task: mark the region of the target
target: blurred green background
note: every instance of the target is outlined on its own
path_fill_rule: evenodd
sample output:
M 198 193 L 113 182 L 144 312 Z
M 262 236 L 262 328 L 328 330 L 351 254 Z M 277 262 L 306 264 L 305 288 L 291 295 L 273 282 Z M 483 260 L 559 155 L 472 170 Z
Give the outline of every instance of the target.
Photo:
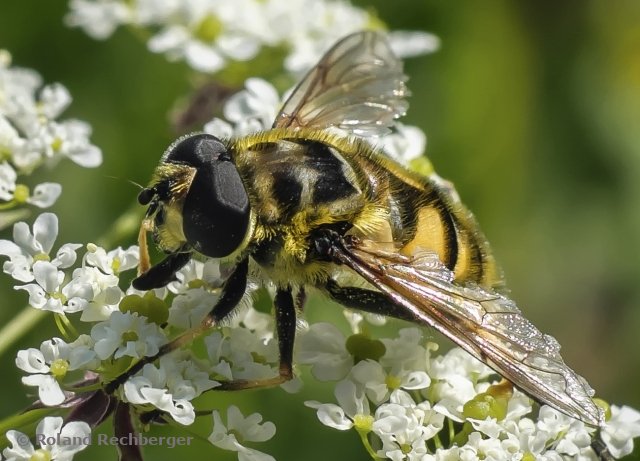
M 514 298 L 530 320 L 561 342 L 565 360 L 591 383 L 601 397 L 613 403 L 640 407 L 640 128 L 640 6 L 637 0 L 599 1 L 435 1 L 356 2 L 377 13 L 392 29 L 430 30 L 443 40 L 438 53 L 406 62 L 413 97 L 406 122 L 420 127 L 428 134 L 428 154 L 441 175 L 455 183 L 464 201 L 475 211 L 504 268 Z M 103 149 L 104 165 L 96 170 L 84 170 L 67 161 L 32 178 L 31 185 L 44 178 L 63 183 L 63 195 L 53 210 L 60 216 L 61 232 L 58 242 L 90 242 L 102 234 L 134 202 L 138 189 L 126 181 L 145 183 L 166 145 L 175 137 L 167 115 L 177 99 L 189 94 L 192 76 L 184 64 L 168 64 L 164 57 L 147 52 L 144 43 L 124 29 L 103 43 L 62 25 L 66 2 L 3 1 L 0 7 L 0 47 L 11 51 L 15 65 L 38 70 L 47 82 L 63 82 L 75 100 L 63 118 L 78 117 L 94 126 L 93 142 Z M 214 396 L 212 406 L 238 405 L 244 412 L 259 411 L 279 429 L 274 439 L 260 447 L 278 459 L 367 459 L 355 433 L 338 434 L 318 424 L 313 411 L 302 406 L 304 400 L 334 401 L 328 387 L 308 386 L 302 394 L 290 396 L 278 389 Z M 13 362 L 17 349 L 34 346 L 55 333 L 49 318 L 1 358 L 4 398 L 0 400 L 0 416 L 11 414 L 29 403 Z M 0 323 L 4 324 L 25 305 L 26 294 L 12 291 L 12 279 L 0 277 Z M 173 459 L 175 455 L 210 453 L 219 460 L 236 459 L 234 454 L 219 451 L 202 442 L 187 450 L 149 450 L 149 459 Z M 113 450 L 93 447 L 76 459 L 115 459 Z M 134 244 L 135 234 L 117 244 Z M 325 315 L 311 307 L 310 318 Z

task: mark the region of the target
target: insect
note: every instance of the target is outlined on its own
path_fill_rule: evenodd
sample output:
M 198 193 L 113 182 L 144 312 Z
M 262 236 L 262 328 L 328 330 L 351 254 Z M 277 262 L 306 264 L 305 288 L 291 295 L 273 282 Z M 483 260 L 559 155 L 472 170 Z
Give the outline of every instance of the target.
M 362 134 L 383 134 L 406 109 L 408 92 L 400 60 L 394 55 L 383 34 L 368 31 L 351 34 L 334 45 L 296 87 L 269 130 L 226 141 L 207 134 L 191 134 L 178 140 L 166 150 L 149 185 L 139 193 L 139 204 L 149 206 L 140 232 L 141 248 L 145 247 L 147 231 L 152 231 L 154 240 L 168 256 L 152 268 L 144 250 L 140 274 L 133 286 L 143 290 L 165 286 L 195 254 L 234 261 L 235 267 L 222 289 L 222 294 L 199 330 L 217 324 L 233 311 L 245 291 L 248 274 L 257 274 L 277 287 L 274 302 L 280 357 L 279 377 L 259 382 L 234 381 L 226 384 L 227 389 L 279 384 L 293 377 L 292 354 L 296 327 L 296 311 L 303 304 L 305 290 L 314 289 L 345 306 L 431 326 L 536 399 L 593 426 L 603 425 L 603 414 L 590 397 L 594 394 L 587 382 L 562 362 L 557 341 L 532 325 L 509 298 L 499 292 L 504 282 L 485 238 L 471 213 L 462 205 L 452 187 L 434 175 L 426 178 L 403 167 L 360 138 Z M 112 390 L 127 377 L 110 382 Z

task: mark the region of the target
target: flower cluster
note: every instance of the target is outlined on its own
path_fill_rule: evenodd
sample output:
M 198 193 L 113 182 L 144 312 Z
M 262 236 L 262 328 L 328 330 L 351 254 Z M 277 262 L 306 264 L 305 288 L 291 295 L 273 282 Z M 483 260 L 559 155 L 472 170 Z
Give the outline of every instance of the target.
M 58 232 L 57 215 L 45 213 L 37 217 L 31 230 L 25 222 L 14 224 L 14 241 L 0 240 L 0 254 L 8 257 L 3 266 L 4 272 L 21 282 L 14 288 L 28 292 L 30 307 L 53 312 L 61 320 L 62 332 L 70 341 L 57 338 L 45 341 L 39 347 L 18 351 L 16 366 L 25 373 L 23 384 L 37 388 L 40 403 L 47 406 L 67 406 L 77 401 L 79 407 L 91 397 L 96 376 L 104 383 L 109 382 L 138 360 L 155 355 L 174 338 L 200 324 L 217 299 L 224 271 L 216 261 L 191 261 L 177 275 L 177 279 L 166 288 L 144 293 L 135 290 L 120 278 L 138 265 L 138 246 L 108 251 L 93 244 L 85 245 L 84 254 L 79 254 L 81 244 L 62 244 L 55 255 L 51 255 Z M 107 398 L 115 398 L 132 406 L 138 415 L 158 410 L 180 424 L 189 425 L 195 421 L 196 413 L 192 400 L 219 385 L 218 380 L 246 379 L 255 380 L 276 375 L 279 359 L 270 316 L 257 312 L 247 303 L 245 310 L 228 325 L 205 338 L 208 355 L 206 360 L 198 359 L 188 350 L 178 350 L 163 356 L 155 363 L 148 363 Z M 230 446 L 217 413 L 211 443 L 237 451 L 251 453 L 256 451 L 245 447 L 236 439 Z M 237 410 L 229 418 L 229 431 L 241 425 Z M 88 327 L 89 334 L 76 334 L 73 319 Z M 7 453 L 27 449 L 14 445 Z M 252 283 L 249 293 L 257 286 Z M 265 434 L 275 432 L 271 427 Z
M 340 0 L 239 0 L 232 2 L 200 0 L 177 1 L 161 0 L 72 0 L 66 20 L 69 25 L 80 27 L 89 35 L 97 39 L 106 39 L 122 24 L 149 30 L 148 48 L 153 52 L 164 53 L 170 60 L 185 60 L 189 66 L 198 71 L 212 73 L 224 68 L 229 61 L 247 61 L 255 58 L 264 49 L 281 49 L 286 56 L 283 65 L 287 71 L 297 73 L 309 68 L 336 39 L 371 25 L 376 20 L 363 10 Z M 432 34 L 404 32 L 392 37 L 398 48 L 405 56 L 420 54 L 437 48 L 438 40 Z
M 6 50 L 0 50 L 0 209 L 9 209 L 26 203 L 42 208 L 50 207 L 61 194 L 61 184 L 46 182 L 36 185 L 32 192 L 28 186 L 18 181 L 19 175 L 28 174 L 43 164 L 53 164 L 61 158 L 66 157 L 83 167 L 95 167 L 101 164 L 102 158 L 100 149 L 90 143 L 91 127 L 84 122 L 77 120 L 56 120 L 71 102 L 71 96 L 65 87 L 59 84 L 43 85 L 40 75 L 31 70 L 11 66 L 11 56 Z
M 373 459 L 410 460 L 488 459 L 497 460 L 528 459 L 556 460 L 567 459 L 596 459 L 597 455 L 591 446 L 597 430 L 544 405 L 535 418 L 532 399 L 498 378 L 492 370 L 457 347 L 442 355 L 432 355 L 438 345 L 423 342 L 421 331 L 415 328 L 402 329 L 396 339 L 372 339 L 358 333 L 346 338 L 332 325 L 319 323 L 312 326 L 302 339 L 298 361 L 311 365 L 311 372 L 317 379 L 336 381 L 335 392 L 337 404 L 308 401 L 307 406 L 314 408 L 321 423 L 337 430 L 356 430 Z M 627 455 L 633 450 L 632 438 L 640 436 L 640 413 L 630 408 L 612 406 L 601 436 L 610 453 L 617 458 Z

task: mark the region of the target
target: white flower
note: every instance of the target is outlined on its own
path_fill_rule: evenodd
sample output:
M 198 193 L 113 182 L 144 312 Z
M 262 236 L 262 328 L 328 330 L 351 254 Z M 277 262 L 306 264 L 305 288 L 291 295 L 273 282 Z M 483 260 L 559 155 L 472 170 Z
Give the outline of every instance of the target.
M 2 76 L 0 72 L 0 150 L 6 153 L 12 154 L 16 152 L 21 151 L 24 147 L 26 140 L 22 138 L 16 128 L 12 125 L 12 121 L 8 119 L 3 113 L 2 82 Z M 5 172 L 3 181 L 7 182 L 10 188 L 17 178 L 15 173 Z
M 371 431 L 374 419 L 370 411 L 369 403 L 363 391 L 356 386 L 356 384 L 348 380 L 343 380 L 338 383 L 335 388 L 335 395 L 338 405 L 334 404 L 325 404 L 315 401 L 308 401 L 304 404 L 309 407 L 317 410 L 317 416 L 321 423 L 329 427 L 343 431 L 348 430 L 354 427 L 360 431 L 367 432 Z
M 203 128 L 204 132 L 211 134 L 221 139 L 230 139 L 235 135 L 233 126 L 227 122 L 221 119 L 216 117 L 209 122 L 205 124 Z
M 17 174 L 13 168 L 4 160 L 0 165 L 0 200 L 9 201 L 13 199 L 16 188 L 16 184 Z
M 385 352 L 378 362 L 385 368 L 394 372 L 400 369 L 423 371 L 430 372 L 429 365 L 430 361 L 429 352 L 423 344 L 423 334 L 421 330 L 417 328 L 403 328 L 398 333 L 398 338 L 383 338 L 381 340 L 385 347 Z M 433 348 L 432 344 L 428 346 Z
M 215 305 L 219 296 L 208 291 L 203 288 L 197 288 L 188 290 L 176 296 L 172 302 L 169 312 L 168 324 L 185 329 L 192 328 L 198 326 Z
M 346 338 L 334 325 L 327 323 L 317 323 L 311 325 L 308 330 L 297 339 L 297 345 L 296 362 L 305 365 L 311 365 L 311 372 L 316 379 L 323 381 L 332 381 L 339 380 L 347 376 L 354 364 L 353 357 L 346 348 Z
M 350 326 L 352 332 L 355 334 L 361 333 L 369 327 L 367 326 L 362 327 L 363 322 L 366 322 L 372 325 L 379 326 L 385 325 L 389 318 L 382 315 L 367 313 L 363 313 L 348 309 L 344 309 L 343 314 Z
M 212 367 L 213 372 L 227 380 L 238 379 L 245 379 L 256 380 L 274 377 L 278 374 L 279 356 L 276 340 L 262 340 L 245 328 L 227 328 L 223 332 L 217 331 L 205 338 L 205 342 Z
M 197 397 L 206 391 L 219 385 L 216 381 L 210 380 L 205 365 L 199 365 L 194 358 L 178 353 L 164 356 L 159 361 L 158 366 L 151 364 L 146 364 L 140 373 L 126 381 L 122 391 L 126 400 L 133 404 L 140 405 L 149 404 L 170 414 L 175 421 L 184 425 L 191 425 L 195 419 L 195 413 L 193 405 L 190 401 Z
M 474 432 L 469 435 L 467 443 L 460 448 L 460 459 L 464 460 L 489 459 L 495 461 L 509 461 L 512 459 L 512 455 L 503 444 L 503 442 L 497 439 L 483 439 L 479 432 Z M 508 442 L 506 445 L 509 446 Z
M 139 262 L 139 250 L 138 246 L 131 246 L 125 250 L 120 247 L 108 252 L 105 249 L 94 244 L 87 244 L 87 252 L 84 257 L 84 263 L 88 265 L 96 267 L 106 274 L 112 274 L 117 275 L 124 271 L 136 268 Z
M 376 411 L 372 430 L 379 436 L 383 443 L 383 447 L 378 453 L 393 460 L 422 460 L 427 451 L 426 441 L 432 438 L 443 428 L 444 416 L 432 410 L 428 401 L 417 404 L 405 391 L 395 391 L 390 398 L 391 402 L 380 406 Z
M 61 115 L 72 102 L 72 98 L 66 87 L 58 83 L 53 83 L 43 87 L 40 93 L 38 108 L 38 113 L 45 116 L 49 119 L 53 119 Z
M 37 95 L 34 87 L 29 93 L 23 92 L 17 97 L 12 99 L 13 104 L 8 112 L 8 114 L 15 126 L 30 139 L 40 127 L 46 126 L 63 112 L 69 105 L 72 99 L 67 89 L 61 84 L 56 83 L 44 86 Z
M 65 20 L 66 24 L 71 27 L 82 27 L 88 35 L 95 39 L 104 39 L 110 36 L 118 26 L 129 22 L 132 15 L 127 3 L 117 0 L 71 0 L 69 6 L 71 11 L 66 15 Z
M 62 314 L 65 312 L 64 305 L 64 296 L 61 290 L 64 279 L 64 272 L 58 270 L 56 266 L 48 262 L 42 261 L 36 261 L 32 267 L 35 283 L 13 287 L 17 289 L 29 292 L 29 304 L 33 307 Z
M 378 451 L 379 455 L 396 461 L 409 460 L 421 460 L 427 452 L 426 442 L 428 438 L 419 414 L 412 411 L 412 407 L 389 403 L 381 406 L 376 412 L 373 430 L 381 439 L 383 443 L 382 449 Z M 442 428 L 442 422 L 436 432 Z
M 59 249 L 55 258 L 51 261 L 49 256 L 58 233 L 58 219 L 56 215 L 51 213 L 43 213 L 36 218 L 33 225 L 33 234 L 25 222 L 16 223 L 13 228 L 13 241 L 7 240 L 0 240 L 0 255 L 8 256 L 10 260 L 5 262 L 3 266 L 4 272 L 10 275 L 15 279 L 24 282 L 30 282 L 36 279 L 31 267 L 38 261 L 49 261 L 52 266 L 63 269 L 73 265 L 77 257 L 75 250 L 82 246 L 78 244 L 65 244 Z
M 0 49 L 0 84 L 3 91 L 0 101 L 0 107 L 3 113 L 9 112 L 13 102 L 7 95 L 15 94 L 16 96 L 29 95 L 41 85 L 42 81 L 41 77 L 35 71 L 31 70 L 12 67 L 12 56 L 6 49 Z
M 86 322 L 94 322 L 108 319 L 110 315 L 118 309 L 118 304 L 124 295 L 118 285 L 119 281 L 118 277 L 112 274 L 105 274 L 96 267 L 86 266 L 74 270 L 72 276 L 72 280 L 64 287 L 63 292 L 69 300 L 67 304 L 75 306 L 76 311 L 81 311 L 82 313 L 80 320 Z
M 372 402 L 378 404 L 388 400 L 391 393 L 396 389 L 403 389 L 412 390 L 425 389 L 430 385 L 431 381 L 426 372 L 399 369 L 395 372 L 385 371 L 381 364 L 372 360 L 363 360 L 356 364 L 351 371 L 350 376 L 353 381 L 363 386 L 368 397 Z
M 567 432 L 574 420 L 568 416 L 546 405 L 542 405 L 539 412 L 537 424 L 538 429 L 544 431 L 554 437 Z
M 147 45 L 151 51 L 165 54 L 171 60 L 185 60 L 192 68 L 204 72 L 215 72 L 223 68 L 228 60 L 246 61 L 255 57 L 264 46 L 276 47 L 290 51 L 283 64 L 286 70 L 298 74 L 309 69 L 330 46 L 349 33 L 364 29 L 371 21 L 369 13 L 344 1 L 310 0 L 237 0 L 233 3 L 202 0 L 175 1 L 157 0 L 141 0 L 132 3 L 121 0 L 72 0 L 66 22 L 70 26 L 81 27 L 92 37 L 100 39 L 108 37 L 118 26 L 126 24 L 148 28 L 152 35 Z M 400 32 L 391 36 L 393 47 L 403 56 L 412 56 L 434 51 L 438 45 L 437 38 L 422 32 Z
M 245 81 L 245 89 L 235 94 L 228 99 L 224 106 L 224 117 L 236 125 L 236 135 L 246 134 L 255 131 L 255 121 L 263 129 L 270 127 L 276 117 L 280 103 L 280 96 L 274 87 L 268 82 L 262 79 L 256 78 L 250 78 Z
M 616 458 L 621 458 L 631 453 L 634 447 L 633 438 L 640 437 L 640 412 L 627 406 L 617 407 L 619 406 L 611 406 L 611 419 L 607 422 L 601 432 L 602 438 L 612 455 Z
M 296 18 L 290 23 L 291 28 L 288 32 L 288 40 L 292 50 L 285 60 L 285 68 L 290 72 L 298 74 L 309 69 L 337 40 L 351 33 L 365 28 L 369 19 L 368 14 L 363 10 L 356 8 L 345 2 L 335 1 L 305 0 L 301 1 L 289 2 L 289 12 L 291 19 Z
M 61 194 L 62 190 L 61 184 L 45 182 L 37 185 L 34 189 L 33 193 L 27 198 L 26 202 L 40 208 L 47 208 L 53 205 L 57 200 Z
M 436 36 L 430 33 L 414 31 L 391 31 L 389 34 L 389 39 L 392 50 L 397 56 L 403 58 L 417 56 L 434 52 L 438 50 L 440 46 L 440 39 Z
M 82 335 L 75 341 L 68 344 L 60 338 L 55 338 L 42 343 L 39 350 L 33 348 L 19 351 L 16 358 L 16 366 L 32 375 L 21 378 L 24 384 L 38 387 L 39 397 L 43 404 L 52 406 L 61 404 L 64 400 L 65 396 L 60 386 L 59 382 L 64 379 L 68 372 L 81 369 L 90 369 L 96 365 L 96 356 L 91 347 L 93 341 L 86 335 Z
M 215 72 L 224 66 L 227 58 L 243 61 L 253 58 L 261 47 L 261 40 L 252 33 L 250 27 L 246 27 L 252 18 L 259 18 L 262 6 L 254 0 L 238 0 L 232 5 L 225 2 L 211 2 L 199 0 L 192 1 L 177 4 L 170 19 L 162 28 L 160 32 L 151 38 L 148 44 L 150 49 L 155 52 L 166 53 L 169 59 L 185 59 L 192 68 L 204 72 Z
M 463 405 L 470 400 L 478 393 L 484 391 L 489 383 L 483 382 L 476 386 L 477 381 L 484 379 L 495 374 L 494 371 L 460 348 L 454 348 L 445 355 L 436 357 L 430 362 L 429 374 L 433 381 L 431 389 L 432 397 L 436 403 L 434 408 L 455 421 L 463 421 L 462 411 Z
M 204 285 L 208 288 L 212 289 L 221 287 L 224 281 L 224 276 L 221 269 L 219 260 L 213 259 L 209 259 L 203 262 L 191 259 L 185 266 L 176 273 L 176 280 L 167 285 L 168 290 L 176 294 L 184 293 L 190 289 L 200 287 Z
M 224 107 L 224 116 L 232 125 L 223 120 L 215 118 L 204 126 L 204 131 L 220 138 L 228 138 L 234 136 L 241 136 L 271 127 L 281 104 L 280 98 L 275 88 L 267 81 L 257 78 L 250 78 L 245 81 L 245 88 L 229 98 Z
M 157 53 L 165 53 L 170 60 L 176 60 L 185 59 L 190 66 L 198 71 L 213 73 L 223 68 L 225 63 L 224 56 L 217 50 L 214 47 L 208 46 L 198 40 L 194 40 L 188 28 L 180 25 L 174 25 L 167 28 L 151 38 L 148 44 L 150 50 Z
M 113 275 L 104 274 L 96 268 L 85 267 L 74 270 L 72 280 L 63 286 L 66 275 L 51 263 L 43 261 L 35 261 L 32 270 L 36 283 L 27 284 L 13 287 L 19 290 L 26 290 L 29 294 L 29 304 L 33 307 L 62 314 L 67 313 L 83 312 L 81 321 L 96 321 L 106 319 L 117 307 L 118 303 L 122 297 L 122 292 L 118 286 L 118 278 Z
M 124 313 L 117 311 L 112 313 L 109 319 L 94 326 L 91 331 L 91 336 L 95 342 L 95 351 L 99 358 L 104 360 L 112 356 L 116 359 L 127 356 L 139 359 L 146 356 L 153 356 L 158 353 L 160 347 L 167 342 L 167 338 L 156 324 L 148 322 L 146 318 L 140 316 L 136 313 Z
M 51 122 L 39 128 L 28 145 L 34 150 L 42 153 L 43 157 L 48 158 L 67 157 L 75 163 L 83 167 L 92 168 L 99 166 L 102 162 L 102 154 L 100 149 L 94 145 L 90 143 L 89 138 L 91 134 L 91 128 L 89 124 L 79 120 L 68 120 L 61 122 Z
M 406 165 L 410 161 L 423 155 L 425 151 L 427 142 L 425 133 L 418 127 L 406 125 L 396 122 L 393 127 L 392 132 L 380 138 L 383 150 L 388 156 L 401 163 Z
M 36 450 L 25 434 L 14 430 L 7 431 L 6 436 L 11 445 L 3 450 L 3 454 L 7 460 L 16 461 L 30 461 L 43 459 L 54 461 L 70 461 L 76 453 L 85 449 L 91 441 L 91 430 L 87 422 L 73 421 L 63 425 L 63 417 L 45 417 L 38 425 L 36 429 L 36 439 L 40 443 L 40 448 Z
M 558 442 L 555 446 L 555 449 L 558 453 L 570 456 L 577 456 L 588 453 L 593 453 L 591 447 L 592 437 L 585 424 L 580 421 L 573 421 L 569 429 Z
M 213 445 L 226 450 L 238 452 L 238 461 L 275 461 L 273 457 L 257 450 L 244 446 L 245 442 L 263 442 L 269 440 L 275 435 L 276 429 L 274 424 L 270 422 L 262 422 L 262 416 L 257 413 L 253 413 L 245 418 L 236 406 L 232 405 L 227 408 L 227 421 L 226 426 L 224 423 L 219 412 L 214 410 L 212 414 L 213 418 L 213 430 L 208 439 Z
M 42 80 L 38 74 L 27 69 L 11 68 L 5 63 L 0 69 L 0 147 L 9 162 L 20 174 L 29 173 L 48 160 L 54 161 L 65 155 L 81 166 L 94 167 L 101 163 L 101 151 L 89 142 L 90 128 L 87 123 L 76 120 L 59 121 L 55 119 L 70 105 L 71 97 L 67 89 L 59 84 L 45 85 L 38 93 L 38 89 L 42 84 Z M 40 207 L 50 206 L 57 198 L 61 186 L 51 183 L 44 183 L 35 187 L 33 195 L 29 197 L 23 187 L 16 188 L 21 191 L 16 198 Z

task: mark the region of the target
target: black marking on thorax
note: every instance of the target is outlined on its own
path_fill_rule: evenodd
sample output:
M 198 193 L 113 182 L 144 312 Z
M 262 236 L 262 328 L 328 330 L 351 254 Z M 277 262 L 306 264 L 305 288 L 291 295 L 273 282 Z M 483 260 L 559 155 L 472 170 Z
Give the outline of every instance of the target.
M 345 172 L 344 163 L 330 147 L 319 142 L 306 140 L 301 142 L 297 141 L 301 145 L 305 146 L 304 153 L 304 162 L 305 166 L 317 172 L 317 178 L 315 182 L 312 186 L 312 203 L 318 204 L 328 203 L 348 198 L 357 193 L 357 190 L 347 177 Z
M 272 191 L 273 197 L 279 204 L 282 208 L 281 212 L 286 216 L 292 215 L 300 208 L 303 190 L 303 185 L 300 180 L 292 170 L 281 170 L 273 173 Z

